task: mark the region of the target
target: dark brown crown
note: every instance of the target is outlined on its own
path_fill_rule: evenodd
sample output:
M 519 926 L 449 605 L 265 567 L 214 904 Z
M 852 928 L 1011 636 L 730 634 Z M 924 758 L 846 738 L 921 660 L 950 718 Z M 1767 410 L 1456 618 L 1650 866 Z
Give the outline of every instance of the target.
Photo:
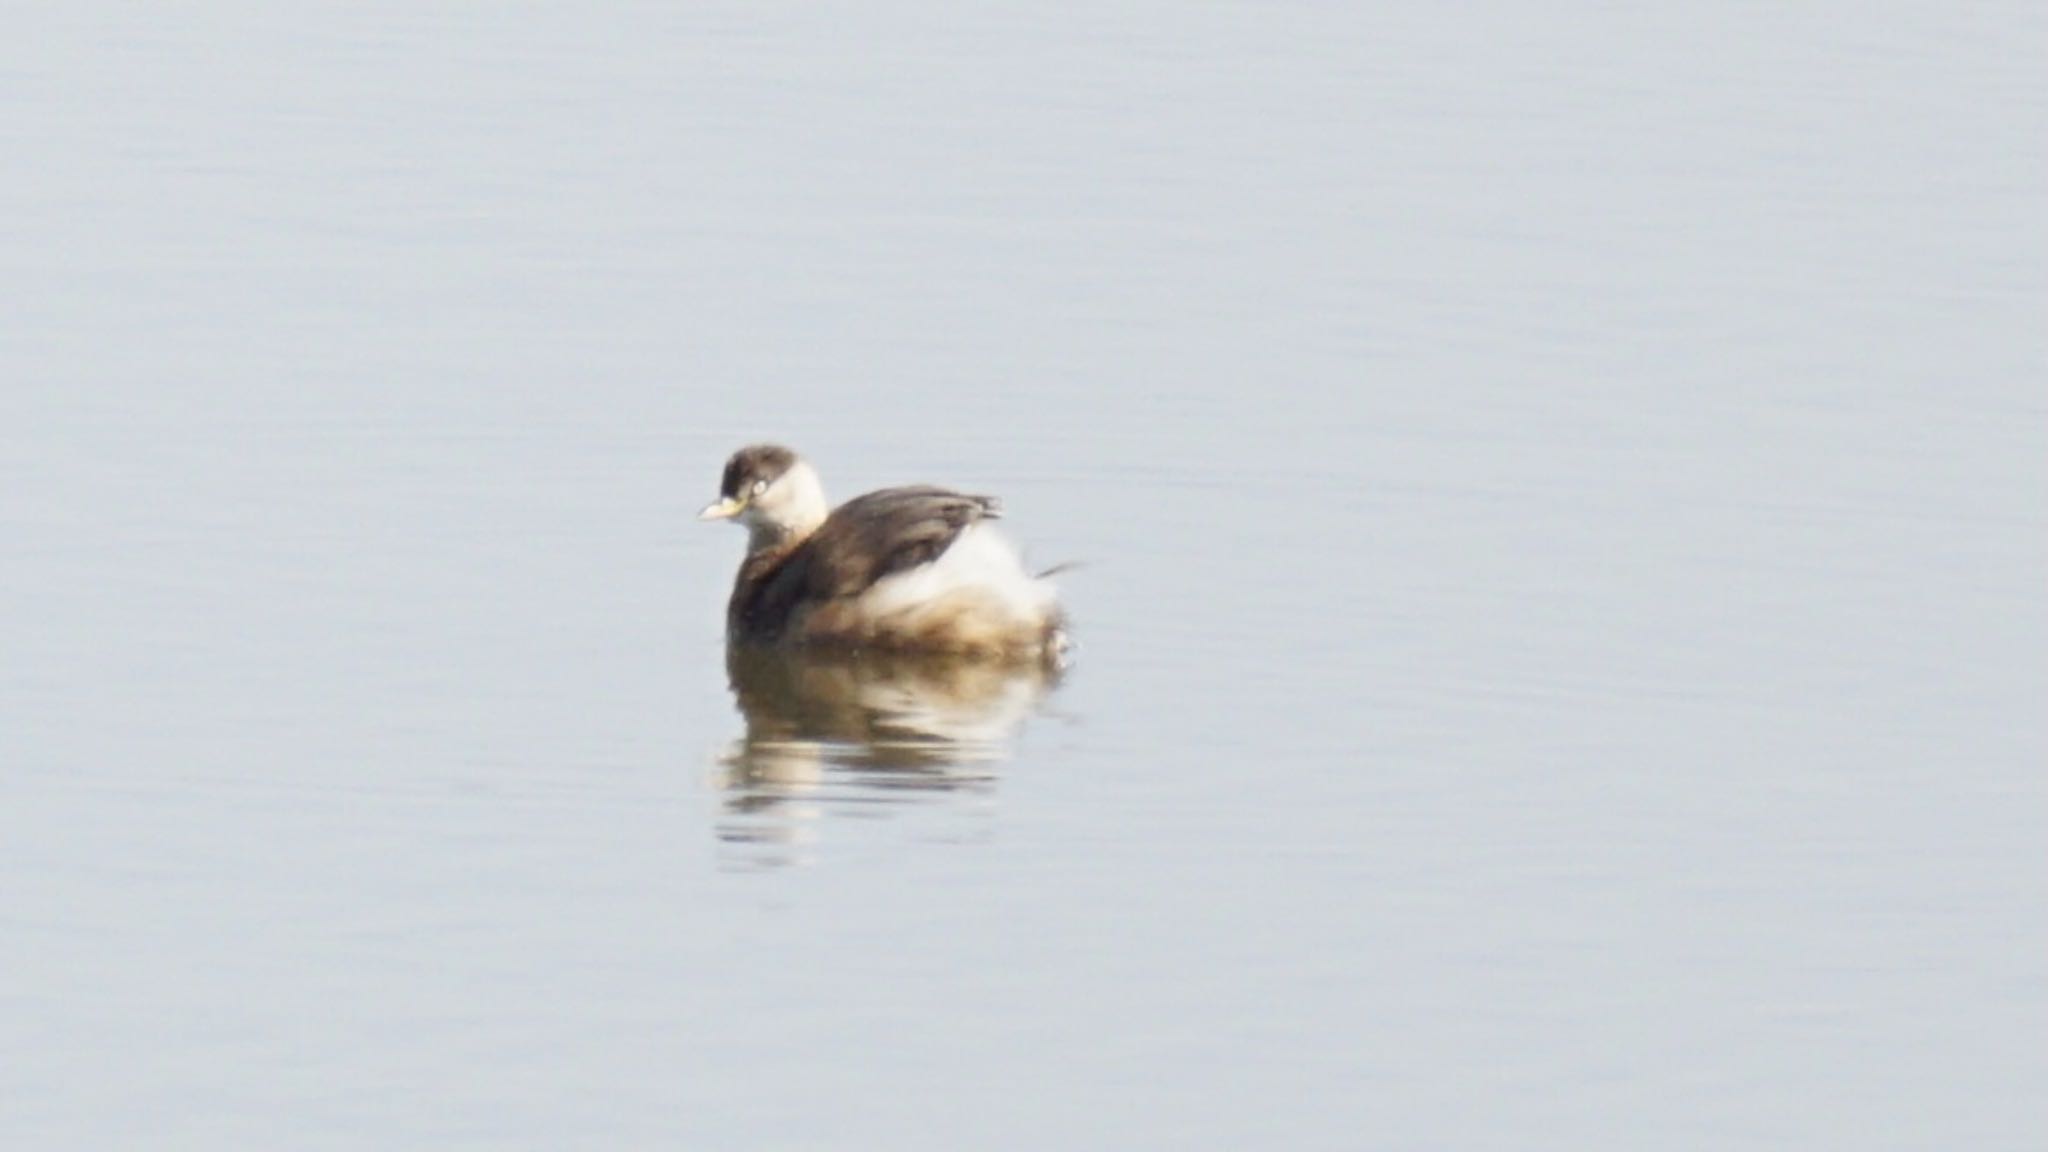
M 758 481 L 774 482 L 796 463 L 797 455 L 788 448 L 771 444 L 758 444 L 746 447 L 734 453 L 725 466 L 721 481 L 720 495 L 727 498 L 738 498 L 752 489 L 752 485 Z

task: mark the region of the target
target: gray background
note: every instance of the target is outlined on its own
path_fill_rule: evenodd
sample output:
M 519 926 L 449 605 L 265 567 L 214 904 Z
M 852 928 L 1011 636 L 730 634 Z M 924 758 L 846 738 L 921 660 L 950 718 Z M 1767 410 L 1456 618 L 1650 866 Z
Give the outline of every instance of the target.
M 2038 5 L 1609 5 L 553 6 L 9 5 L 0 50 L 0 1141 L 10 1147 L 1395 1148 L 2014 1148 L 2039 1146 L 2048 1055 L 2048 776 L 2048 394 L 2048 26 Z M 1081 663 L 999 759 L 906 791 L 836 768 L 760 810 L 734 803 L 720 765 L 742 728 L 725 685 L 718 618 L 741 538 L 691 521 L 733 446 L 766 436 L 803 448 L 838 496 L 913 479 L 999 492 L 1035 561 L 1068 560 Z

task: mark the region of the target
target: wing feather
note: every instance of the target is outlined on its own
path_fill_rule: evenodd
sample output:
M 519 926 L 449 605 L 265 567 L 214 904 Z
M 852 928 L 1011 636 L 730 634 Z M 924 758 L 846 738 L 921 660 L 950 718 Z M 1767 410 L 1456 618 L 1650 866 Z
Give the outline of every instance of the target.
M 816 605 L 861 594 L 883 578 L 936 561 L 972 523 L 1000 516 L 999 503 L 992 497 L 964 494 L 930 485 L 878 490 L 853 499 L 834 511 L 816 531 L 787 557 L 777 557 L 773 570 L 761 575 L 746 603 L 735 603 L 736 623 L 751 632 L 771 622 L 789 622 L 800 605 Z

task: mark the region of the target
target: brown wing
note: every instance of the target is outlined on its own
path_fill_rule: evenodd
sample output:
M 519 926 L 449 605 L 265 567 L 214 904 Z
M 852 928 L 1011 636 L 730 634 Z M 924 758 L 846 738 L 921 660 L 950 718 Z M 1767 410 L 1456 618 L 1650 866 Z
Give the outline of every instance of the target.
M 744 604 L 735 604 L 737 623 L 746 632 L 774 632 L 793 617 L 799 606 L 859 595 L 884 577 L 936 561 L 970 524 L 999 516 L 999 503 L 992 497 L 963 494 L 929 485 L 879 490 L 856 498 L 836 509 L 819 529 L 761 578 Z

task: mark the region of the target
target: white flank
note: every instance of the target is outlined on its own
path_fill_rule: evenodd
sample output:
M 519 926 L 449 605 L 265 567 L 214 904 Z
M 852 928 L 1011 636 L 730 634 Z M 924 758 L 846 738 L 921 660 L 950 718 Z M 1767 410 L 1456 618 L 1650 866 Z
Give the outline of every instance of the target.
M 1009 611 L 1017 621 L 1040 622 L 1053 607 L 1057 596 L 1051 582 L 1030 576 L 1012 544 L 993 529 L 979 524 L 969 526 L 939 558 L 929 564 L 884 578 L 862 595 L 864 612 L 878 619 L 913 612 L 958 591 L 978 590 Z

